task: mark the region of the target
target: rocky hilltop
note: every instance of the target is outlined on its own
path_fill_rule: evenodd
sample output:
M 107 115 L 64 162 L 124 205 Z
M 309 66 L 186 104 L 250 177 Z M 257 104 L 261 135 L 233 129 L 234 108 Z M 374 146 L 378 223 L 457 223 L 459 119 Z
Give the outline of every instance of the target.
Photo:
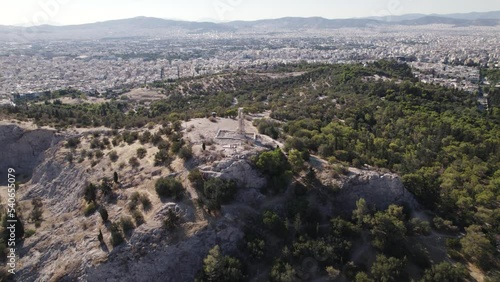
M 208 127 L 204 120 L 194 120 L 184 128 L 184 138 L 192 146 L 193 157 L 189 162 L 178 158 L 167 166 L 154 166 L 154 155 L 159 151 L 156 146 L 134 142 L 105 145 L 102 150 L 92 149 L 91 144 L 96 140 L 113 139 L 110 129 L 99 132 L 81 132 L 75 136 L 82 142 L 75 148 L 69 149 L 65 145 L 70 135 L 59 135 L 50 130 L 25 130 L 15 125 L 0 126 L 0 142 L 6 150 L 2 151 L 1 168 L 13 167 L 30 179 L 18 192 L 23 212 L 27 216 L 32 209 L 31 201 L 39 197 L 43 203 L 43 220 L 33 236 L 25 239 L 19 251 L 19 267 L 16 279 L 23 281 L 192 281 L 202 267 L 203 259 L 214 245 L 219 245 L 224 253 L 245 257 L 240 251 L 248 224 L 266 209 L 284 210 L 291 197 L 291 192 L 272 197 L 261 192 L 268 180 L 253 164 L 251 157 L 267 149 L 253 144 L 240 145 L 237 149 L 227 149 L 227 145 L 215 141 L 211 149 L 203 151 L 199 136 L 215 136 L 214 132 L 206 132 Z M 351 169 L 348 175 L 337 180 L 341 188 L 335 195 L 335 200 L 329 208 L 321 209 L 325 216 L 348 214 L 353 210 L 358 199 L 365 198 L 368 204 L 376 208 L 384 208 L 393 203 L 415 205 L 415 201 L 396 175 L 379 173 L 368 169 L 362 170 Z M 198 205 L 200 196 L 188 179 L 188 173 L 197 167 L 204 176 L 234 180 L 239 187 L 233 201 L 223 206 L 217 214 L 209 213 Z M 129 206 L 135 192 L 150 198 L 151 208 L 143 210 L 144 222 L 125 235 L 125 243 L 115 247 L 111 245 L 110 222 L 118 222 L 131 212 Z M 89 183 L 98 183 L 103 178 L 112 178 L 114 172 L 118 172 L 120 182 L 113 184 L 113 198 L 99 200 L 109 213 L 109 222 L 102 222 L 100 214 L 96 212 L 85 215 L 83 210 L 87 208 L 83 196 Z M 181 181 L 186 190 L 183 200 L 157 198 L 154 187 L 157 179 L 173 175 Z M 163 225 L 166 213 L 172 207 L 182 215 L 181 228 L 174 230 L 166 230 Z M 139 147 L 146 149 L 146 157 L 139 160 L 139 166 L 131 167 L 124 163 L 134 156 Z M 26 222 L 26 229 L 35 229 L 29 218 Z M 101 230 L 104 235 L 103 242 L 99 242 L 97 236 Z M 89 158 L 89 151 L 103 156 Z M 113 152 L 117 153 L 118 161 L 110 160 Z M 155 134 L 161 128 L 157 126 L 150 131 Z M 273 141 L 264 136 L 263 143 Z M 247 129 L 256 130 L 249 122 Z M 326 168 L 317 174 L 327 173 Z M 68 160 L 68 154 L 74 156 Z

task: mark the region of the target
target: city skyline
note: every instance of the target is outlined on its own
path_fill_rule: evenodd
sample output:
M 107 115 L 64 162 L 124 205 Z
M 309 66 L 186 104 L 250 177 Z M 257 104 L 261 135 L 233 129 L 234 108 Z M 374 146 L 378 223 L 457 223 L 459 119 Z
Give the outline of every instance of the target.
M 422 14 L 445 14 L 496 11 L 500 10 L 500 2 L 488 0 L 471 2 L 444 0 L 437 3 L 429 0 L 418 1 L 412 0 L 379 0 L 375 1 L 361 0 L 355 0 L 348 2 L 341 1 L 313 0 L 306 3 L 298 1 L 268 1 L 258 0 L 254 1 L 240 0 L 195 0 L 179 2 L 151 0 L 140 1 L 136 0 L 112 1 L 103 1 L 91 0 L 87 1 L 67 0 L 27 0 L 22 3 L 16 2 L 5 3 L 0 13 L 0 25 L 34 26 L 47 24 L 54 25 L 68 25 L 89 23 L 142 16 L 191 21 L 202 21 L 223 22 L 239 20 L 254 20 L 287 17 L 321 17 L 333 19 L 400 15 L 417 13 Z

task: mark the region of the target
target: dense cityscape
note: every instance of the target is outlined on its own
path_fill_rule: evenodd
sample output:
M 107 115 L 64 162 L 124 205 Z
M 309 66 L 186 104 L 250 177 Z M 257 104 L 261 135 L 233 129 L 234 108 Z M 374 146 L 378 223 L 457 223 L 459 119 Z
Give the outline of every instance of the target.
M 268 64 L 306 62 L 341 63 L 366 62 L 386 58 L 396 58 L 410 63 L 420 80 L 427 83 L 436 83 L 473 92 L 478 90 L 478 83 L 489 83 L 483 78 L 480 82 L 479 67 L 499 67 L 500 49 L 499 27 L 455 27 L 447 25 L 426 25 L 422 26 L 403 26 L 383 27 L 351 28 L 312 30 L 299 34 L 288 32 L 280 32 L 260 34 L 207 33 L 191 37 L 167 38 L 112 38 L 97 40 L 65 40 L 46 42 L 42 41 L 26 43 L 0 42 L 0 93 L 4 103 L 11 103 L 7 99 L 16 94 L 23 96 L 60 89 L 73 88 L 91 94 L 97 94 L 109 91 L 126 89 L 164 79 L 172 79 L 216 73 L 225 70 L 235 70 L 257 65 Z

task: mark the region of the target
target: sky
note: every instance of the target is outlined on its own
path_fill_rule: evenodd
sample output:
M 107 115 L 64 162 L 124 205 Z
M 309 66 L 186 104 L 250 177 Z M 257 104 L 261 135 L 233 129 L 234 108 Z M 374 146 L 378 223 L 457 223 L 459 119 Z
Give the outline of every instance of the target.
M 307 17 L 318 16 L 333 19 L 342 18 L 366 17 L 418 13 L 428 14 L 435 13 L 439 14 L 496 11 L 500 11 L 500 1 L 496 0 L 349 0 L 184 0 L 38 0 L 0 0 L 0 25 L 15 25 L 30 26 L 46 24 L 61 25 L 78 24 L 143 16 L 194 21 L 209 21 L 220 22 L 236 20 L 249 20 L 277 18 L 290 16 L 299 17 Z

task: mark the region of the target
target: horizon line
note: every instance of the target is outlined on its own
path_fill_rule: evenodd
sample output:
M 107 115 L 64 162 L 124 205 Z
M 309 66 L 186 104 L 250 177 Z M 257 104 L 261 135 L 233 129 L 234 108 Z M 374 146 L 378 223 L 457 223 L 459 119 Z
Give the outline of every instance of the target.
M 319 16 L 287 16 L 272 18 L 246 19 L 247 20 L 238 19 L 226 21 L 219 21 L 215 19 L 201 19 L 193 20 L 170 18 L 164 18 L 152 16 L 148 16 L 140 15 L 131 17 L 112 19 L 71 24 L 60 24 L 50 23 L 39 25 L 34 25 L 12 24 L 8 25 L 4 24 L 0 24 L 0 26 L 28 28 L 34 27 L 51 26 L 56 27 L 75 26 L 101 23 L 113 21 L 129 20 L 132 19 L 143 18 L 158 19 L 163 20 L 184 22 L 203 23 L 224 24 L 234 22 L 250 22 L 270 20 L 276 20 L 290 18 L 297 18 L 304 19 L 319 18 L 329 20 L 339 20 L 358 19 L 356 20 L 369 19 L 374 20 L 393 17 L 397 17 L 414 15 L 429 16 L 441 16 L 445 17 L 451 15 L 464 15 L 478 13 L 489 13 L 500 12 L 500 10 L 494 10 L 490 11 L 480 12 L 475 11 L 462 13 L 449 13 L 445 14 L 433 13 L 428 14 L 420 13 L 416 13 L 392 14 L 380 16 L 351 17 L 341 18 L 330 18 Z

